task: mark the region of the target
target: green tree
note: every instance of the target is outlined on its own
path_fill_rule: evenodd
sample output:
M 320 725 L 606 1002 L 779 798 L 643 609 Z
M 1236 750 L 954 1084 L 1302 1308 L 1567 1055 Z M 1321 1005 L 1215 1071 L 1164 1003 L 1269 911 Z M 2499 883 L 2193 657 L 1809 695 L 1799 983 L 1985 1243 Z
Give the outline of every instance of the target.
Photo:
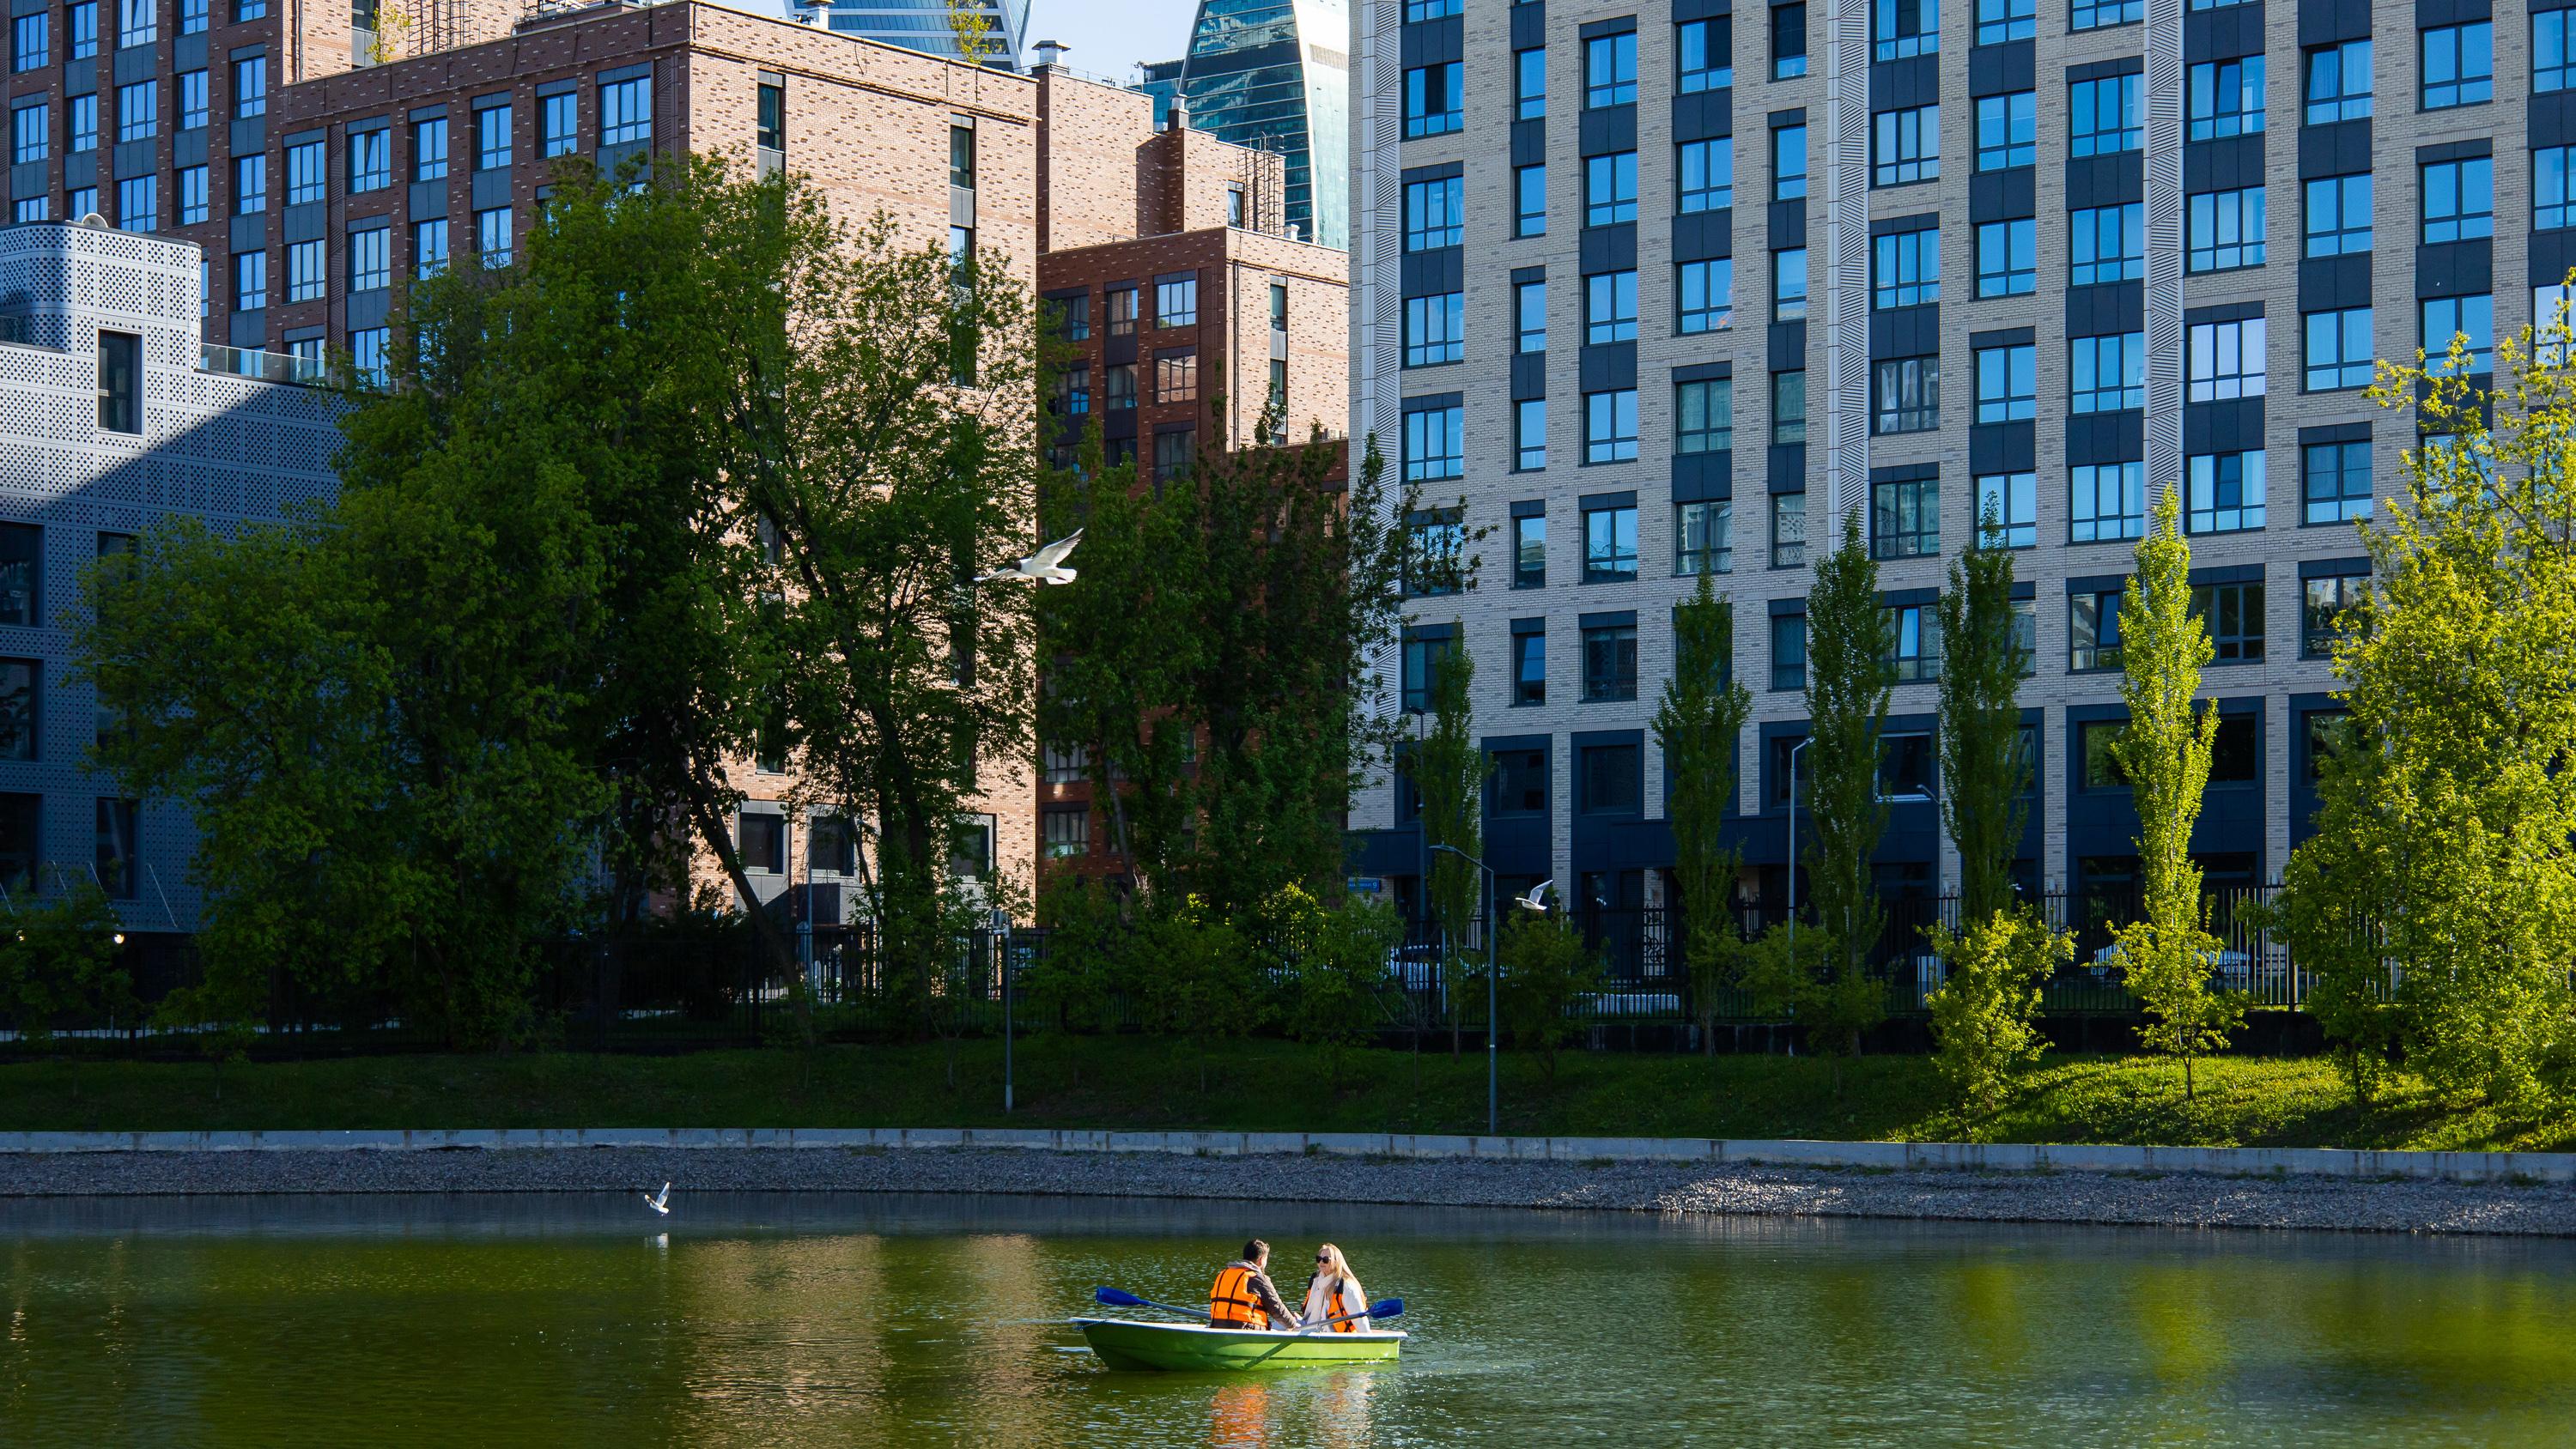
M 95 1022 L 129 1013 L 134 1006 L 130 977 L 118 961 L 118 917 L 104 892 L 86 882 L 77 889 L 12 910 L 0 923 L 0 1018 L 8 1021 L 25 1045 L 40 1049 L 50 1046 L 67 1020 Z
M 1857 1055 L 1863 1032 L 1885 1016 L 1884 988 L 1867 970 L 1883 924 L 1871 865 L 1887 813 L 1880 794 L 1880 742 L 1893 684 L 1889 623 L 1878 596 L 1877 570 L 1861 535 L 1858 511 L 1843 515 L 1839 545 L 1819 562 L 1809 599 L 1807 702 L 1813 743 L 1806 750 L 1808 806 L 1812 832 L 1807 864 L 1824 951 L 1820 989 L 1803 993 L 1810 1027 L 1823 1046 L 1847 1055 Z
M 1600 990 L 1604 966 L 1565 910 L 1542 912 L 1515 912 L 1504 927 L 1500 944 L 1501 974 L 1497 986 L 1501 1027 L 1510 1031 L 1517 1046 L 1538 1053 L 1543 1076 L 1553 1084 L 1560 1049 L 1586 1029 L 1571 1011 L 1584 994 Z
M 1327 908 L 1303 891 L 1291 887 L 1265 909 L 1262 920 L 1268 939 L 1294 943 L 1287 1027 L 1296 1040 L 1318 1047 L 1325 1057 L 1327 1084 L 1336 1090 L 1342 1085 L 1351 1049 L 1372 1039 L 1382 1019 L 1377 992 L 1386 979 L 1389 956 L 1402 942 L 1403 924 L 1391 904 L 1356 896 L 1337 908 Z
M 2030 670 L 2029 651 L 2021 643 L 2013 601 L 2013 557 L 1996 531 L 2000 520 L 1990 510 L 1983 525 L 1989 536 L 1952 563 L 1939 604 L 1942 650 L 1938 705 L 1941 817 L 1960 858 L 1959 901 L 1962 930 L 1975 930 L 2013 902 L 2011 869 L 2024 833 L 2030 762 L 2023 748 L 2017 689 Z
M 1475 741 L 1471 700 L 1473 658 L 1455 632 L 1447 648 L 1435 651 L 1428 681 L 1430 729 L 1397 760 L 1412 778 L 1421 803 L 1421 818 L 1429 864 L 1428 902 L 1442 935 L 1453 994 L 1459 991 L 1470 927 L 1482 908 L 1483 874 L 1467 860 L 1437 848 L 1445 846 L 1480 861 L 1483 855 L 1481 827 L 1484 786 L 1492 768 L 1489 756 Z M 1453 1056 L 1458 1048 L 1458 1016 L 1453 1011 Z M 1490 966 L 1490 950 L 1478 954 Z M 1463 634 L 1462 623 L 1451 627 Z
M 2222 1048 L 2244 1017 L 2243 995 L 2211 988 L 2211 976 L 2220 943 L 2207 931 L 2200 870 L 2190 857 L 2191 838 L 2207 783 L 2218 720 L 2215 707 L 2196 701 L 2202 668 L 2214 653 L 2206 628 L 2190 607 L 2190 546 L 2181 534 L 2179 492 L 2168 485 L 2154 504 L 2148 535 L 2136 546 L 2137 569 L 2124 588 L 2120 617 L 2124 672 L 2122 692 L 2130 717 L 2112 751 L 2133 792 L 2137 812 L 2143 919 L 2116 929 L 2123 975 L 2150 1019 L 2142 1037 L 2151 1048 L 2181 1058 L 2188 1100 L 2192 1095 L 2194 1058 Z
M 2000 1105 L 2002 1090 L 2015 1068 L 2038 1059 L 2046 1043 L 2034 1027 L 2045 980 L 2073 960 L 2073 935 L 2052 929 L 2027 906 L 2004 908 L 1970 922 L 1958 937 L 1936 926 L 1932 945 L 1947 966 L 1947 980 L 1925 1000 L 1932 1014 L 1936 1067 L 1965 1104 L 1989 1112 Z
M 1725 831 L 1738 794 L 1737 758 L 1751 706 L 1750 691 L 1734 675 L 1732 602 L 1715 594 L 1709 573 L 1700 573 L 1693 596 L 1674 608 L 1675 662 L 1653 720 L 1669 786 L 1666 812 L 1674 840 L 1678 910 L 1668 907 L 1682 951 L 1705 1052 L 1714 1055 L 1719 992 L 1739 974 L 1742 943 L 1732 902 L 1742 856 Z
M 2285 876 L 2284 926 L 2296 961 L 2316 974 L 2309 1002 L 2365 1100 L 2398 1057 L 2444 1094 L 2528 1107 L 2565 1095 L 2572 1048 L 2568 962 L 2576 957 L 2576 770 L 2576 694 L 2565 673 L 2576 648 L 2576 498 L 2569 486 L 2567 440 L 2576 430 L 2576 376 L 2560 363 L 2569 338 L 2562 315 L 2544 332 L 2499 340 L 2492 392 L 2473 387 L 2461 348 L 2432 366 L 2381 366 L 2380 405 L 2417 411 L 2425 437 L 2405 454 L 2405 493 L 2361 533 L 2374 562 L 2370 597 L 2342 619 L 2336 662 L 2350 713 L 2325 757 L 2316 833 L 2292 855 Z
M 1136 925 L 1136 946 L 1150 964 L 1152 989 L 1144 995 L 1149 1029 L 1183 1040 L 1193 1048 L 1200 1094 L 1208 1090 L 1209 1067 L 1221 1042 L 1248 1034 L 1261 1019 L 1260 981 L 1243 936 L 1231 922 L 1213 916 L 1194 904 L 1162 902 Z

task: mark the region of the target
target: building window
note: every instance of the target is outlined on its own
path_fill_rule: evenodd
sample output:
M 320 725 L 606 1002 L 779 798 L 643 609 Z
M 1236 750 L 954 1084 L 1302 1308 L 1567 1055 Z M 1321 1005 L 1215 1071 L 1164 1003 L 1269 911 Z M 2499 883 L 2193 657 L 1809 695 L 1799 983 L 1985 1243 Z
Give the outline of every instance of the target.
M 1801 492 L 1771 494 L 1770 523 L 1771 566 L 1776 569 L 1803 567 L 1806 526 L 1806 495 Z
M 2200 141 L 2261 132 L 2264 128 L 2264 59 L 2260 55 L 2194 64 L 2188 68 L 2186 100 L 2187 140 Z
M 540 157 L 547 158 L 570 154 L 578 149 L 578 92 L 569 90 L 540 97 Z
M 2312 257 L 2365 253 L 2372 249 L 2372 178 L 2367 172 L 2353 175 L 2308 180 L 2305 184 L 2305 256 Z
M 1635 339 L 1637 332 L 1637 274 L 1632 270 L 1592 274 L 1585 277 L 1587 342 L 1594 345 Z
M 1939 361 L 1937 355 L 1880 361 L 1874 365 L 1875 408 L 1871 430 L 1880 435 L 1936 430 L 1939 425 Z
M 176 91 L 178 115 L 178 129 L 184 131 L 201 129 L 209 125 L 211 112 L 207 71 L 202 68 L 178 73 L 176 80 Z
M 1404 476 L 1408 482 L 1435 481 L 1463 476 L 1463 408 L 1459 406 L 1410 409 L 1404 415 Z
M 1586 393 L 1586 463 L 1603 463 L 1634 460 L 1637 456 L 1637 394 L 1634 388 Z
M 2070 672 L 2114 670 L 2121 668 L 2121 642 L 2118 618 L 2123 595 L 2117 590 L 2108 590 L 2070 594 Z M 2086 752 L 2089 758 L 2092 751 L 2089 726 Z
M 68 153 L 76 155 L 94 151 L 98 145 L 98 98 L 94 93 L 70 96 L 67 103 L 69 124 Z
M 2191 610 L 2202 620 L 2213 645 L 2213 662 L 2218 664 L 2257 662 L 2264 657 L 2264 584 L 2258 581 L 2197 586 L 2192 589 Z
M 1733 141 L 1731 136 L 1682 143 L 1678 148 L 1679 212 L 1690 214 L 1732 207 Z
M 1773 81 L 1806 75 L 1808 68 L 1808 53 L 1806 31 L 1806 4 L 1793 3 L 1770 6 L 1770 28 Z
M 138 435 L 142 430 L 140 337 L 127 333 L 104 331 L 97 333 L 98 403 L 98 427 L 110 431 Z
M 2431 298 L 2422 301 L 2422 345 L 2427 355 L 2427 368 L 2436 373 L 2455 370 L 2470 373 L 2490 372 L 2494 366 L 2492 294 L 2474 295 Z M 2454 370 L 2447 355 L 2456 338 L 2463 351 L 2461 365 Z
M 1583 628 L 1582 633 L 1583 666 L 1582 698 L 1585 703 L 1633 701 L 1637 694 L 1637 633 L 1632 624 Z
M 50 216 L 50 196 L 39 195 L 12 199 L 11 224 L 48 220 Z M 211 289 L 204 279 L 210 274 L 211 263 L 201 260 L 201 285 L 200 312 L 201 318 L 210 315 L 211 301 Z
M 2334 524 L 2373 516 L 2372 452 L 2367 439 L 2349 442 L 2309 445 L 2303 448 L 2302 518 L 2305 524 Z
M 348 139 L 349 151 L 350 191 L 354 193 L 386 188 L 391 185 L 390 130 L 379 128 L 350 132 Z
M 1091 337 L 1090 294 L 1084 293 L 1056 299 L 1056 321 L 1060 338 L 1067 342 L 1086 341 Z
M 42 528 L 26 524 L 0 524 L 0 624 L 24 627 L 36 626 L 41 618 Z M 107 406 L 103 389 L 102 410 Z M 106 338 L 123 334 L 101 334 Z M 106 359 L 102 348 L 102 367 Z
M 1462 128 L 1463 63 L 1450 62 L 1406 69 L 1404 73 L 1405 97 L 1404 125 L 1406 138 L 1418 138 L 1455 132 Z
M 158 230 L 157 176 L 147 174 L 120 180 L 118 224 L 122 231 L 148 233 Z
M 1428 510 L 1413 515 L 1408 526 L 1408 548 L 1404 592 L 1410 596 L 1435 596 L 1458 593 L 1463 586 L 1462 567 L 1466 540 L 1460 514 L 1456 509 Z
M 1194 429 L 1186 428 L 1158 428 L 1153 435 L 1154 456 L 1153 460 L 1154 482 L 1158 488 L 1169 485 L 1181 479 L 1189 472 L 1194 454 Z
M 2145 243 L 2143 203 L 2134 203 L 2072 211 L 2072 284 L 2089 285 L 2136 279 L 2143 277 Z
M 1680 24 L 1678 28 L 1679 92 L 1687 94 L 1731 88 L 1734 82 L 1732 67 L 1732 14 Z
M 1430 712 L 1435 678 L 1450 651 L 1458 646 L 1444 629 L 1438 633 L 1416 634 L 1408 631 L 1402 642 L 1399 662 L 1400 680 L 1400 706 L 1403 712 L 1417 714 Z
M 2088 792 L 2129 789 L 2130 783 L 2112 748 L 2125 734 L 2125 721 L 2095 721 L 2081 724 L 2078 731 L 2078 746 L 2082 767 L 2082 788 Z M 2088 870 L 2088 874 L 2097 875 L 2102 873 Z
M 288 146 L 285 151 L 287 186 L 286 201 L 290 206 L 322 201 L 326 191 L 324 147 L 320 141 Z
M 382 388 L 390 381 L 390 329 L 383 327 L 353 330 L 350 334 L 350 345 L 353 358 L 353 369 L 359 379 L 373 387 Z
M 2070 31 L 2083 31 L 2139 21 L 2143 16 L 2145 0 L 2075 0 L 2070 13 Z
M 1190 402 L 1197 399 L 1197 357 L 1195 349 L 1158 352 L 1155 357 L 1155 401 L 1159 404 Z
M 41 11 L 35 13 L 18 15 L 13 18 L 11 65 L 12 73 L 21 73 L 50 66 L 49 16 Z
M 2372 114 L 2373 83 L 2372 42 L 2365 38 L 2309 50 L 2306 54 L 2305 77 L 2305 121 L 2312 126 L 2367 117 Z
M 2079 465 L 2071 468 L 2070 495 L 2070 542 L 2077 543 L 2129 540 L 2143 537 L 2146 513 L 2143 462 L 2127 462 L 2101 465 Z
M 1546 636 L 1543 629 L 1513 634 L 1513 689 L 1512 702 L 1513 706 L 1538 706 L 1546 703 Z M 1498 784 L 1498 797 L 1502 794 Z
M 326 266 L 325 243 L 319 239 L 289 243 L 286 249 L 287 263 L 287 301 L 294 302 L 320 300 L 324 295 Z
M 1106 364 L 1103 377 L 1104 407 L 1108 410 L 1131 410 L 1137 405 L 1136 364 Z
M 1893 678 L 1898 683 L 1935 681 L 1939 678 L 1942 651 L 1937 606 L 1928 604 L 1889 607 L 1885 610 L 1890 651 L 1887 661 Z
M 2024 218 L 1978 224 L 1976 234 L 1977 296 L 1995 297 L 2033 293 L 2036 285 L 2036 219 Z
M 2206 402 L 2264 395 L 2265 389 L 2265 319 L 2257 317 L 2237 321 L 2193 324 L 2187 330 L 2187 402 Z
M 1586 584 L 1634 581 L 1638 575 L 1638 509 L 1632 504 L 1617 506 L 1587 508 L 1582 512 L 1586 544 L 1582 579 Z
M 267 17 L 268 9 L 268 0 L 232 0 L 232 20 L 236 24 Z M 138 0 L 127 0 L 130 5 Z M 140 0 L 148 4 L 150 0 Z
M 1985 548 L 2028 548 L 2036 546 L 2036 475 L 2030 471 L 1982 475 L 1976 479 L 1976 522 L 1971 541 L 1973 546 Z
M 1547 348 L 1546 281 L 1540 280 L 1516 283 L 1514 292 L 1516 352 L 1524 353 L 1542 353 Z
M 0 659 L 0 760 L 31 761 L 38 760 L 40 663 L 34 660 Z
M 2493 80 L 2492 22 L 2484 20 L 2425 30 L 2421 41 L 2422 109 L 2432 110 L 2485 102 L 2492 98 Z
M 2560 146 L 2536 149 L 2532 153 L 2533 226 L 2536 231 L 2565 228 L 2571 224 L 2568 181 L 2570 155 L 2576 148 Z
M 1807 160 L 1807 126 L 1801 124 L 1776 127 L 1771 132 L 1773 181 L 1772 201 L 1781 201 L 1804 198 L 1807 194 L 1808 179 Z
M 1053 401 L 1049 411 L 1058 418 L 1076 418 L 1087 416 L 1091 410 L 1090 371 L 1088 364 L 1073 364 L 1062 368 L 1055 376 Z
M 600 146 L 648 143 L 651 138 L 651 101 L 649 76 L 602 83 L 599 88 Z
M 267 300 L 267 254 L 263 251 L 234 254 L 235 311 L 256 311 L 264 308 Z
M 1772 321 L 1779 322 L 1802 320 L 1807 316 L 1807 248 L 1800 247 L 1781 250 L 1772 254 Z
M 412 122 L 412 180 L 416 182 L 444 179 L 447 174 L 448 152 L 448 127 L 446 119 L 442 116 Z
M 235 60 L 232 67 L 234 106 L 234 114 L 237 119 L 247 119 L 262 116 L 266 113 L 267 66 L 265 56 L 255 56 Z
M 2070 151 L 2077 158 L 2137 150 L 2143 146 L 2143 76 L 2135 73 L 2071 83 Z
M 1195 275 L 1157 280 L 1156 287 L 1156 327 L 1165 328 L 1196 325 L 1197 319 L 1198 282 Z
M 1939 106 L 1935 104 L 1879 113 L 1874 117 L 1873 186 L 1888 187 L 1935 179 L 1939 176 Z
M 2029 343 L 1977 348 L 1974 354 L 1976 389 L 1976 422 L 1982 424 L 2027 420 L 2035 418 L 2035 346 Z
M 260 152 L 235 158 L 235 176 L 233 200 L 233 215 L 248 215 L 264 213 L 267 208 L 267 157 Z
M 2262 265 L 2265 260 L 2265 187 L 2256 186 L 2229 191 L 2193 194 L 2188 200 L 2187 233 L 2187 268 L 2195 274 Z
M 365 291 L 385 288 L 390 285 L 390 227 L 378 227 L 366 230 L 350 232 L 348 239 L 349 259 L 348 263 L 349 287 L 351 291 Z
M 1975 45 L 1988 45 L 2033 38 L 2035 32 L 2035 0 L 1977 0 Z
M 2302 657 L 2316 658 L 2329 657 L 2344 634 L 2342 615 L 2364 600 L 2369 581 L 2367 573 L 2307 579 L 2303 581 L 2301 645 Z
M 76 220 L 98 212 L 98 191 L 95 186 L 71 188 L 66 194 L 66 220 Z
M 49 105 L 39 102 L 16 107 L 11 112 L 11 155 L 13 164 L 24 165 L 49 159 L 51 152 L 50 142 Z
M 1547 425 L 1547 406 L 1544 398 L 1519 400 L 1515 404 L 1515 467 L 1517 471 L 1533 471 L 1545 468 L 1547 463 L 1546 431 Z
M 2024 91 L 1976 98 L 1976 170 L 1981 172 L 2035 164 L 2035 92 Z
M 94 57 L 98 50 L 98 7 L 94 0 L 78 0 L 66 7 L 68 47 L 68 59 L 75 60 Z
M 511 264 L 513 257 L 513 212 L 508 206 L 475 212 L 477 253 L 480 263 L 486 267 L 505 267 Z
M 2261 449 L 2242 452 L 2191 456 L 2186 466 L 2185 528 L 2192 534 L 2203 534 L 2261 529 L 2265 522 L 2265 454 Z
M 1682 263 L 1677 265 L 1678 332 L 1682 334 L 1704 333 L 1732 325 L 1732 258 L 1717 258 L 1708 260 Z
M 1451 177 L 1404 184 L 1405 232 L 1405 251 L 1418 252 L 1460 244 L 1463 225 L 1463 177 Z
M 2421 166 L 2422 240 L 2427 244 L 2493 236 L 2493 158 L 2477 157 Z
M 1544 587 L 1546 574 L 1546 519 L 1542 514 L 1513 518 L 1513 587 L 1518 588 Z
M 1938 0 L 1873 0 L 1874 58 L 1881 62 L 1937 52 L 1939 47 L 1939 17 Z
M 1636 152 L 1628 151 L 1585 158 L 1587 225 L 1596 226 L 1635 221 L 1637 214 L 1638 186 Z
M 2080 414 L 2140 409 L 2144 403 L 2145 333 L 2139 332 L 2072 338 L 2070 344 L 2071 411 Z
M 1542 46 L 1515 51 L 1515 118 L 1521 120 L 1541 119 L 1546 113 L 1546 51 Z
M 1514 172 L 1515 194 L 1514 236 L 1525 238 L 1545 235 L 1547 228 L 1547 169 L 1544 163 L 1517 167 Z
M 1939 553 L 1939 492 L 1937 478 L 1873 483 L 1871 495 L 1870 538 L 1872 558 L 1884 560 L 1918 557 L 1936 557 Z
M 1872 306 L 1878 310 L 1931 303 L 1939 301 L 1940 247 L 1938 230 L 1926 229 L 1881 235 L 1874 239 Z
M 2533 37 L 2532 52 L 2533 92 L 2541 93 L 2565 90 L 2576 84 L 2576 66 L 2571 66 L 2568 42 L 2567 11 L 2549 10 L 2532 13 Z
M 1732 543 L 1732 501 L 1720 500 L 1676 504 L 1674 525 L 1676 543 L 1675 574 L 1682 576 L 1731 573 L 1733 568 Z
M 1694 454 L 1728 451 L 1732 448 L 1732 378 L 1719 378 L 1681 382 L 1675 387 L 1675 453 Z
M 1049 808 L 1042 811 L 1043 853 L 1050 859 L 1080 858 L 1088 853 L 1088 806 L 1071 808 Z
M 1106 293 L 1107 333 L 1109 337 L 1131 337 L 1136 333 L 1139 314 L 1139 293 L 1137 287 L 1111 287 Z
M 1805 684 L 1806 660 L 1806 621 L 1803 614 L 1774 615 L 1770 621 L 1771 688 L 1776 691 L 1801 690 Z
M 1404 20 L 1408 23 L 1416 23 L 1461 14 L 1464 0 L 1406 0 Z
M 1803 369 L 1776 372 L 1772 374 L 1771 401 L 1771 432 L 1773 446 L 1804 445 L 1807 433 L 1806 374 Z
M 486 171 L 508 167 L 512 161 L 512 107 L 506 103 L 481 107 L 475 111 L 476 143 L 475 170 Z M 770 88 L 764 87 L 764 99 Z
M 1637 53 L 1635 32 L 1591 38 L 1585 42 L 1587 107 L 1597 108 L 1634 103 L 1637 97 Z
M 1641 748 L 1635 743 L 1586 747 L 1581 752 L 1581 808 L 1585 814 L 1635 814 L 1642 808 Z
M 1405 298 L 1404 367 L 1421 367 L 1457 362 L 1463 358 L 1463 292 Z
M 180 225 L 201 223 L 209 219 L 211 209 L 209 171 L 205 165 L 180 168 L 176 173 Z
M 120 87 L 117 94 L 118 124 L 118 139 L 120 143 L 149 139 L 158 134 L 158 91 L 156 82 L 146 81 Z

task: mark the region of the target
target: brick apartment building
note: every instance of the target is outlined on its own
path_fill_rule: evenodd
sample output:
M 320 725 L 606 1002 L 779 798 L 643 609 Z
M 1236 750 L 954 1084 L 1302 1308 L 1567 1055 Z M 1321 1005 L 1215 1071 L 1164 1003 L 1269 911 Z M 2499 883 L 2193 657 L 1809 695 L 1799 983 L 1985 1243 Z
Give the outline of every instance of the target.
M 1228 144 L 1186 125 L 1186 110 L 1174 101 L 1171 124 L 1157 131 L 1153 95 L 1086 79 L 1052 63 L 1038 66 L 1040 150 L 1040 296 L 1056 309 L 1077 352 L 1057 382 L 1058 462 L 1067 464 L 1084 428 L 1097 418 L 1109 462 L 1136 461 L 1140 476 L 1169 484 L 1221 435 L 1228 446 L 1250 446 L 1265 409 L 1278 398 L 1290 439 L 1344 432 L 1348 381 L 1346 254 L 1287 236 L 1284 162 L 1278 154 Z M 1080 752 L 1042 745 L 1038 794 L 1040 849 L 1055 868 L 1099 875 L 1120 865 L 1091 826 L 1091 793 Z

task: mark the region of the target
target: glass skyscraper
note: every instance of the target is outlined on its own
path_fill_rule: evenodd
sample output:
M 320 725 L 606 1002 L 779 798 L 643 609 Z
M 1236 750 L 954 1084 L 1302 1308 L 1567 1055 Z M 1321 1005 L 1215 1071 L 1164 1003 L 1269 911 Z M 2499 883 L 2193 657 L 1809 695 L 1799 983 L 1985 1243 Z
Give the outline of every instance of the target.
M 1305 239 L 1347 250 L 1349 227 L 1347 13 L 1343 0 L 1201 0 L 1180 82 L 1190 125 L 1234 144 L 1276 151 L 1285 156 L 1287 221 Z
M 954 60 L 962 56 L 945 0 L 834 0 L 827 12 L 829 29 Z M 1029 15 L 1029 0 L 979 0 L 980 7 L 992 17 L 993 26 L 987 63 L 1010 70 L 1019 70 Z

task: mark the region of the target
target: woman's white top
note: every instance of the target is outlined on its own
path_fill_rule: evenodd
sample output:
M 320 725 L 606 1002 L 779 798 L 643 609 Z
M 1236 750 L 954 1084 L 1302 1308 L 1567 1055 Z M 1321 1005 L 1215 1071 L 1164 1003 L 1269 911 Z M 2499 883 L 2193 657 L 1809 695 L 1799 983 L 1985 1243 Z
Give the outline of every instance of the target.
M 1302 1321 L 1310 1326 L 1340 1314 L 1363 1313 L 1368 1304 L 1363 1291 L 1356 1278 L 1344 1277 L 1338 1280 L 1339 1293 L 1337 1298 L 1329 1294 L 1336 1281 L 1318 1277 L 1310 1286 L 1302 1313 Z M 1349 1320 L 1357 1330 L 1366 1331 L 1371 1327 L 1366 1316 Z

